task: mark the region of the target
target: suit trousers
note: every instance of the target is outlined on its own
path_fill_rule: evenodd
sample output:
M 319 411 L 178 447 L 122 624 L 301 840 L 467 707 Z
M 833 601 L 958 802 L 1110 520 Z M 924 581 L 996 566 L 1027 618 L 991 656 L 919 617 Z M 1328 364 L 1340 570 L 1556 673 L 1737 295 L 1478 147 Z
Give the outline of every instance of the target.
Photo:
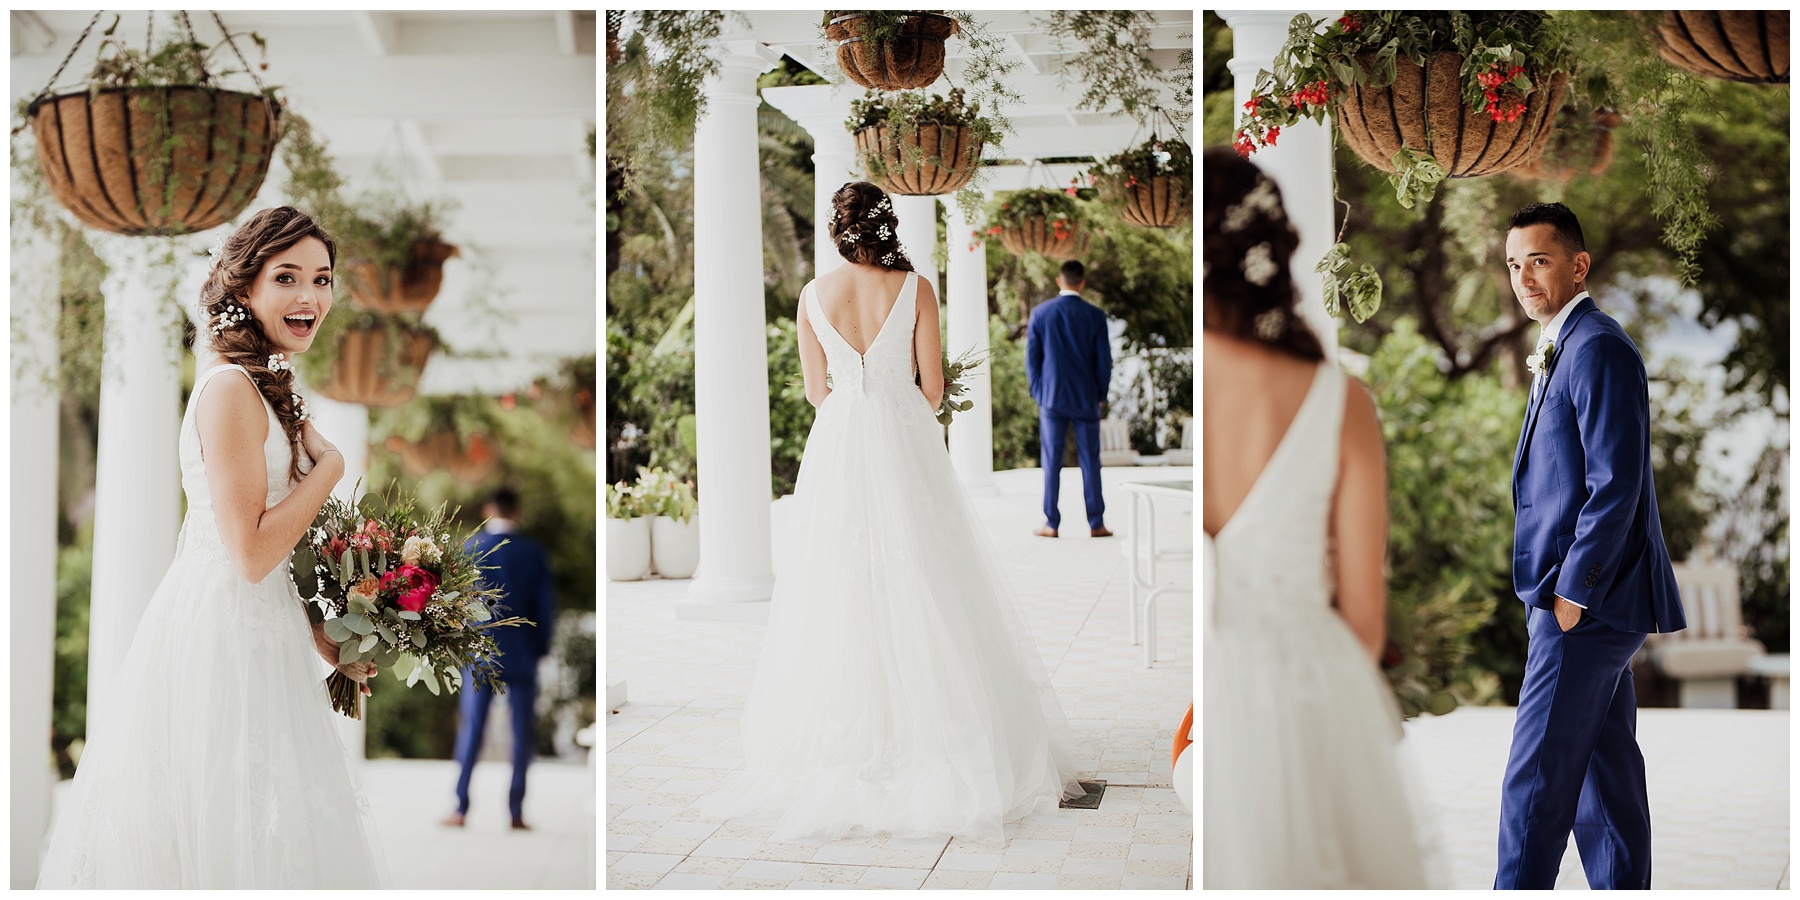
M 512 728 L 512 779 L 509 794 L 509 806 L 512 817 L 517 820 L 522 818 L 522 804 L 526 787 L 526 776 L 535 740 L 535 700 L 537 692 L 536 675 L 534 670 L 520 674 L 507 673 L 502 678 L 508 703 Z M 461 768 L 456 787 L 458 812 L 466 814 L 470 804 L 468 789 L 473 768 L 480 755 L 489 709 L 496 692 L 474 685 L 471 673 L 465 668 L 460 704 L 460 717 L 455 757 Z
M 1595 889 L 1649 889 L 1651 877 L 1651 837 L 1644 759 L 1635 738 L 1636 708 L 1630 660 L 1645 640 L 1645 634 L 1619 631 L 1587 615 L 1565 634 L 1550 611 L 1533 607 L 1528 612 L 1529 650 L 1502 795 L 1496 889 L 1552 889 L 1572 830 L 1589 885 Z
M 1104 526 L 1104 502 L 1101 494 L 1099 420 L 1071 418 L 1040 410 L 1041 465 L 1044 471 L 1044 511 L 1046 522 L 1053 530 L 1060 527 L 1059 493 L 1066 434 L 1070 427 L 1074 429 L 1079 465 L 1082 472 L 1086 514 L 1090 530 Z

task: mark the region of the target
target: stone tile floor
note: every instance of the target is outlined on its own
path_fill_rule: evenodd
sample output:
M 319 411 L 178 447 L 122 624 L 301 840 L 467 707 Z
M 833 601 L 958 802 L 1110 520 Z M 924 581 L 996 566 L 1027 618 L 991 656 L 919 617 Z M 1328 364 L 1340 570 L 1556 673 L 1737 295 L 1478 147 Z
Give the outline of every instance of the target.
M 1660 889 L 1788 888 L 1790 863 L 1789 718 L 1788 711 L 1645 709 L 1639 711 L 1638 740 L 1645 757 L 1652 826 L 1653 887 Z M 1451 864 L 1455 889 L 1491 889 L 1495 872 L 1500 789 L 1516 710 L 1507 706 L 1463 708 L 1441 718 L 1423 717 L 1408 724 L 1407 731 Z M 1558 889 L 1588 889 L 1575 846 L 1571 840 L 1558 879 Z
M 1193 695 L 1193 605 L 1185 595 L 1167 599 L 1159 612 L 1158 664 L 1144 669 L 1141 648 L 1130 643 L 1124 544 L 1130 504 L 1119 482 L 1192 478 L 1192 469 L 1110 468 L 1103 471 L 1112 539 L 1090 539 L 1083 525 L 1079 471 L 1063 470 L 1064 537 L 1050 541 L 1030 535 L 1040 522 L 1040 470 L 996 473 L 1000 496 L 974 499 L 1005 562 L 1081 750 L 1083 775 L 1109 782 L 1098 810 L 1055 810 L 1032 814 L 1009 828 L 1005 844 L 979 844 L 958 839 L 902 840 L 880 836 L 818 844 L 771 843 L 767 829 L 705 819 L 694 803 L 741 764 L 736 725 L 760 650 L 763 624 L 676 620 L 673 606 L 685 593 L 686 581 L 655 581 L 606 585 L 606 681 L 627 680 L 629 701 L 607 721 L 606 888 L 1021 888 L 1182 889 L 1193 885 L 1193 819 L 1170 788 L 1169 746 Z M 1164 542 L 1192 540 L 1192 517 L 1175 503 L 1159 502 L 1157 528 Z M 1192 586 L 1192 560 L 1159 563 L 1159 576 Z M 775 539 L 780 542 L 786 502 L 775 504 Z

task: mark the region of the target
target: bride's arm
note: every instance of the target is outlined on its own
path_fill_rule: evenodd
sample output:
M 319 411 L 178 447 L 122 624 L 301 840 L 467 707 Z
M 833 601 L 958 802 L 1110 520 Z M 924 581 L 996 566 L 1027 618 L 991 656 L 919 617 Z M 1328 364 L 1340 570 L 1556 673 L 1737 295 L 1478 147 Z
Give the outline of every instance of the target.
M 796 316 L 798 349 L 801 361 L 804 387 L 807 400 L 816 407 L 820 406 L 831 390 L 826 384 L 827 362 L 825 351 L 810 321 L 805 299 L 807 290 L 817 290 L 810 284 L 801 291 L 798 309 Z
M 310 471 L 284 500 L 265 510 L 268 485 L 263 449 L 270 427 L 265 406 L 255 386 L 246 378 L 222 374 L 206 384 L 195 415 L 219 532 L 235 572 L 249 582 L 260 582 L 285 558 L 305 532 L 346 469 L 341 452 L 323 452 Z
M 1370 656 L 1378 662 L 1385 650 L 1386 564 L 1388 519 L 1385 449 L 1374 403 L 1365 385 L 1350 379 L 1341 438 L 1340 471 L 1333 505 L 1332 526 L 1336 536 L 1337 577 L 1336 594 L 1338 611 Z
M 937 297 L 929 279 L 920 277 L 917 291 L 917 312 L 914 336 L 914 353 L 918 371 L 920 391 L 935 410 L 940 408 L 945 389 L 943 374 L 943 353 Z

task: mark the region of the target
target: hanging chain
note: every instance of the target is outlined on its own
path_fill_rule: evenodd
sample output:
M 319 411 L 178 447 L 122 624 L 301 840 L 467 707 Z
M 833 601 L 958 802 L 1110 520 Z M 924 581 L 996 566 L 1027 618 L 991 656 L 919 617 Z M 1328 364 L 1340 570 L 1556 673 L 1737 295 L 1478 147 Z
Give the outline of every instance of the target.
M 260 93 L 266 96 L 267 90 L 254 70 L 247 61 L 235 43 L 231 35 L 218 15 L 216 11 L 210 13 L 217 26 L 221 31 L 226 41 L 251 77 L 258 88 Z
M 146 59 L 154 54 L 154 47 L 153 40 L 155 11 L 150 9 L 147 13 L 147 26 L 145 46 Z
M 51 89 L 81 45 L 105 11 L 97 11 L 68 53 L 38 95 L 38 99 L 48 95 Z
M 201 53 L 201 46 L 193 29 L 190 19 L 185 10 L 177 12 L 188 35 L 190 46 L 198 61 L 198 65 L 201 75 L 199 80 L 203 85 L 212 81 L 212 75 L 206 68 L 206 54 Z

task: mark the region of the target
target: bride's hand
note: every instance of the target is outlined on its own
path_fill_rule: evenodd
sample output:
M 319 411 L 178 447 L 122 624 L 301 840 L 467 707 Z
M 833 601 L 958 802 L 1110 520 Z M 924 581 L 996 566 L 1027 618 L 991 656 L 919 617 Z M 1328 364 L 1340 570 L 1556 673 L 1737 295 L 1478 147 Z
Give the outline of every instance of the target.
M 340 665 L 338 661 L 339 653 L 339 643 L 326 636 L 322 623 L 313 623 L 312 632 L 316 650 L 327 663 L 350 679 L 361 684 L 363 694 L 367 695 L 371 692 L 365 681 L 377 675 L 377 668 L 373 662 L 363 661 Z
M 303 424 L 301 435 L 303 447 L 309 458 L 316 464 L 327 452 L 337 452 L 341 453 L 335 445 L 323 437 L 310 421 Z

